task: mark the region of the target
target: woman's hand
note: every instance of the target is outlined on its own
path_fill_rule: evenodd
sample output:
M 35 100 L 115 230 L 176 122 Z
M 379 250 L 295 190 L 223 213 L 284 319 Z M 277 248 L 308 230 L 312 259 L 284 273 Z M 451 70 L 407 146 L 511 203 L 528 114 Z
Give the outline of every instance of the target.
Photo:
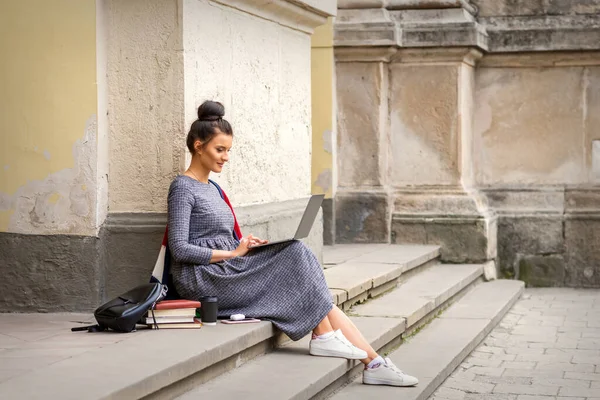
M 251 250 L 250 246 L 253 246 L 259 244 L 264 244 L 269 241 L 255 237 L 251 234 L 246 237 L 241 239 L 239 246 L 233 251 L 233 257 L 240 257 L 244 256 Z
M 260 245 L 258 244 L 265 244 L 269 242 L 266 240 L 261 239 L 256 237 L 253 237 L 251 234 L 252 238 L 252 244 L 251 242 L 250 246 Z
M 248 247 L 252 245 L 254 238 L 251 234 L 249 236 L 245 237 L 244 237 L 240 240 L 240 244 L 238 246 L 233 252 L 233 256 L 236 257 L 241 257 L 246 255 L 251 249 Z

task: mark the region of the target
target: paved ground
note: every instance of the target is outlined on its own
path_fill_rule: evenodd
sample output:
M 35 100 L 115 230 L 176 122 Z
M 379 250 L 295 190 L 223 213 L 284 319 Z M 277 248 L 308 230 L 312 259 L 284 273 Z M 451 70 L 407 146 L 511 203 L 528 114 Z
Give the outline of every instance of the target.
M 600 400 L 600 290 L 544 289 L 528 289 L 524 296 L 490 335 L 433 395 L 429 400 Z M 89 314 L 0 314 L 0 384 L 18 376 L 49 366 L 59 361 L 123 341 L 135 339 L 152 331 L 123 334 L 102 335 L 70 332 L 70 327 L 93 321 Z
M 550 289 L 527 289 L 524 296 L 507 315 L 502 322 L 429 399 L 434 400 L 600 400 L 600 290 Z
M 91 325 L 94 321 L 92 314 L 54 313 L 56 314 L 0 314 L 0 384 L 12 378 L 19 376 L 95 349 L 133 338 L 135 335 L 123 334 L 96 335 L 85 332 L 71 333 L 70 328 L 82 325 L 81 321 Z

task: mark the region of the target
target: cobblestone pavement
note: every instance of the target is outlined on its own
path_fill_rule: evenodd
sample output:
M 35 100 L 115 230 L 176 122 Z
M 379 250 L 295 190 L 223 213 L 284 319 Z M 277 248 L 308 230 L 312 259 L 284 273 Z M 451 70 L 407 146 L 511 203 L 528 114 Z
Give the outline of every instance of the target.
M 428 400 L 600 400 L 600 290 L 553 289 L 527 289 L 522 298 L 472 354 L 466 359 Z

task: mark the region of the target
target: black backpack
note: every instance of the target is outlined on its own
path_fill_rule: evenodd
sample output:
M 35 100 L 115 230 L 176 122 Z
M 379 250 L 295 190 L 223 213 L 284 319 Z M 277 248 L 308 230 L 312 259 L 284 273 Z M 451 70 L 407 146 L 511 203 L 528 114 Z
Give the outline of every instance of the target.
M 97 308 L 94 312 L 98 324 L 89 326 L 72 328 L 71 331 L 85 331 L 94 332 L 103 331 L 109 328 L 119 332 L 132 332 L 148 310 L 153 310 L 156 303 L 165 297 L 167 292 L 167 287 L 159 283 L 147 283 L 134 288 Z

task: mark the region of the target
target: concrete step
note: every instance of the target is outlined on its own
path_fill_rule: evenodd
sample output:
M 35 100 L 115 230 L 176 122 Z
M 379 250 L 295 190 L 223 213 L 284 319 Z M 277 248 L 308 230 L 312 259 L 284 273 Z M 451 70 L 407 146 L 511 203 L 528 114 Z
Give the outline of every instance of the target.
M 93 333 L 65 333 L 75 346 L 79 345 L 89 347 L 89 351 L 21 375 L 0 384 L 0 398 L 29 398 L 92 399 L 172 398 L 276 348 L 283 335 L 277 332 L 268 321 L 259 324 L 206 326 L 198 330 L 142 330 L 129 334 L 119 334 L 112 332 Z M 324 254 L 327 269 L 326 278 L 336 287 L 331 289 L 334 301 L 341 306 L 349 307 L 357 299 L 348 298 L 349 292 L 361 299 L 371 296 L 379 288 L 391 282 L 395 285 L 400 275 L 436 259 L 440 255 L 438 246 L 358 245 L 326 247 Z M 386 321 L 387 328 L 376 329 L 372 336 L 373 340 L 387 342 L 405 330 L 403 320 Z M 347 281 L 336 281 L 343 270 L 354 278 Z M 95 345 L 108 335 L 107 345 Z M 302 344 L 290 344 L 290 350 Z M 119 336 L 119 341 L 114 340 L 115 335 Z
M 427 400 L 436 389 L 491 331 L 514 304 L 523 292 L 524 286 L 522 282 L 510 280 L 499 280 L 478 285 L 440 316 L 423 329 L 389 356 L 398 367 L 419 378 L 419 385 L 413 388 L 373 387 L 362 384 L 360 376 L 347 386 L 337 392 L 330 398 L 334 400 L 346 400 L 371 398 L 376 393 L 377 398 L 391 398 L 400 397 L 405 400 Z
M 483 265 L 477 264 L 467 265 L 445 264 L 437 264 L 421 271 L 417 276 L 399 284 L 397 289 L 369 302 L 352 307 L 349 312 L 353 315 L 375 317 L 387 317 L 404 318 L 408 328 L 418 326 L 420 321 L 447 302 L 481 277 L 484 269 Z
M 360 371 L 362 364 L 341 359 L 314 357 L 308 356 L 308 346 L 309 336 L 300 341 L 288 344 L 198 387 L 183 395 L 179 399 L 205 398 L 209 394 L 224 399 L 235 399 L 241 396 L 251 399 L 308 399 L 316 396 L 323 397 L 348 381 L 352 375 Z M 370 312 L 351 317 L 368 341 L 377 349 L 394 348 L 407 330 L 407 321 L 417 323 L 423 319 L 425 311 L 430 310 L 430 305 L 442 305 L 462 288 L 466 287 L 482 274 L 483 269 L 481 265 L 435 265 L 414 275 L 396 288 L 393 292 L 369 301 L 365 305 L 357 306 L 358 310 L 365 308 Z M 415 296 L 410 307 L 404 307 L 400 302 L 408 296 Z M 399 308 L 402 312 L 390 312 L 390 303 L 392 303 L 391 309 Z M 406 290 L 407 296 L 399 295 Z
M 164 390 L 175 382 L 203 372 L 213 376 L 223 370 L 234 368 L 245 359 L 252 358 L 269 350 L 274 333 L 273 325 L 269 322 L 262 322 L 258 324 L 232 325 L 219 324 L 201 329 L 140 330 L 132 333 L 103 332 L 99 333 L 71 333 L 71 339 L 74 345 L 87 339 L 96 340 L 103 336 L 120 336 L 124 339 L 116 343 L 100 347 L 11 379 L 0 384 L 0 399 L 59 399 L 66 400 L 93 399 L 138 399 Z
M 221 399 L 309 399 L 316 395 L 343 376 L 359 363 L 337 358 L 313 357 L 308 354 L 308 348 L 309 336 L 299 341 L 291 343 L 246 364 L 188 392 L 177 398 L 181 400 L 202 399 L 211 396 Z M 380 347 L 402 333 L 404 329 L 403 321 L 399 319 L 381 318 L 368 318 L 354 317 L 353 320 L 368 341 L 376 346 Z
M 325 276 L 336 305 L 345 310 L 349 309 L 352 305 L 378 295 L 395 287 L 399 280 L 400 276 L 418 267 L 426 266 L 437 259 L 440 254 L 440 246 L 390 245 L 337 245 L 326 248 L 324 252 Z

